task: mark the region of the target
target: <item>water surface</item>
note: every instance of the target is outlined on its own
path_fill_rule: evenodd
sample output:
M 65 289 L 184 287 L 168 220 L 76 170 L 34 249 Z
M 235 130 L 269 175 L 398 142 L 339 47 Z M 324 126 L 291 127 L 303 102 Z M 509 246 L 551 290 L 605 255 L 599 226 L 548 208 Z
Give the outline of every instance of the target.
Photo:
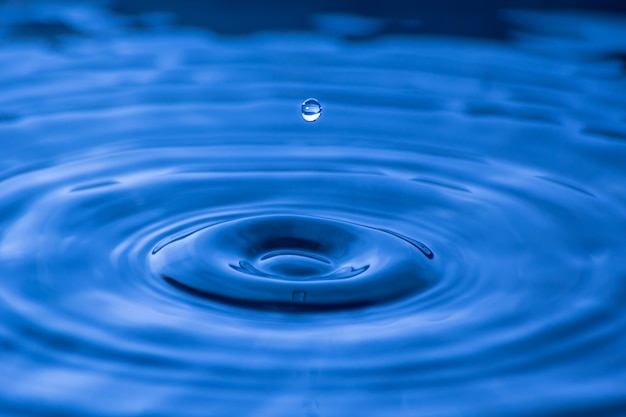
M 424 36 L 389 36 L 354 42 L 324 30 L 302 33 L 260 33 L 230 38 L 200 29 L 173 26 L 157 15 L 142 16 L 143 24 L 93 5 L 33 3 L 27 7 L 3 6 L 4 37 L 0 47 L 0 319 L 0 413 L 7 416 L 459 416 L 626 416 L 626 244 L 626 131 L 626 19 L 598 15 L 518 13 L 507 16 L 516 36 L 510 41 Z M 301 104 L 307 97 L 317 97 L 325 111 L 314 124 L 301 120 Z

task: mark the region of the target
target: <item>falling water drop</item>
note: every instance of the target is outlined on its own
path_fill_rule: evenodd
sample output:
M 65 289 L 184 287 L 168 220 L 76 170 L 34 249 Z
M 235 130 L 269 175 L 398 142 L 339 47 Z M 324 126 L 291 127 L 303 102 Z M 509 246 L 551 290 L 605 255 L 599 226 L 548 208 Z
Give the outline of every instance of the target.
M 301 113 L 304 120 L 308 122 L 312 122 L 317 120 L 320 116 L 322 111 L 322 107 L 317 99 L 313 98 L 309 98 L 302 103 Z

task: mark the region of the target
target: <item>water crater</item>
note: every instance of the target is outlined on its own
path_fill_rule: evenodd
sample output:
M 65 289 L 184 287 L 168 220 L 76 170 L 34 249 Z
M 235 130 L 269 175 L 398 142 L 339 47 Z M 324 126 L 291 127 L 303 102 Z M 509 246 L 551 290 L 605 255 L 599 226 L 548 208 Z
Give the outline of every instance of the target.
M 226 221 L 201 227 L 163 244 L 153 251 L 149 260 L 153 273 L 178 287 L 202 295 L 222 300 L 258 304 L 326 306 L 338 307 L 379 303 L 419 293 L 435 283 L 436 275 L 432 262 L 432 251 L 425 252 L 411 240 L 396 233 L 385 230 L 333 219 L 295 215 L 266 215 Z M 424 243 L 418 242 L 425 249 Z

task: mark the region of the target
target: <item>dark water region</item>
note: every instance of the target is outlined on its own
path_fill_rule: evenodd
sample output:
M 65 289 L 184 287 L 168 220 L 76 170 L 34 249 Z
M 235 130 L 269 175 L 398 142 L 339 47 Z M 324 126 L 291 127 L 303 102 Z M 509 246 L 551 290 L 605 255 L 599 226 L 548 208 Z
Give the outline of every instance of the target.
M 9 2 L 0 6 L 0 416 L 368 416 L 485 417 L 626 416 L 626 72 L 626 17 L 621 3 L 511 2 L 512 11 L 488 2 L 475 9 L 455 3 L 424 4 L 325 2 L 282 8 L 272 1 L 244 7 L 236 2 Z M 302 102 L 314 96 L 324 109 L 317 121 L 303 121 Z M 319 109 L 308 102 L 304 116 L 312 118 Z
M 112 3 L 112 10 L 127 15 L 141 16 L 147 13 L 167 13 L 178 24 L 203 27 L 222 34 L 247 34 L 260 31 L 320 30 L 337 33 L 356 39 L 369 38 L 393 33 L 414 34 L 437 34 L 507 38 L 510 31 L 502 17 L 502 11 L 512 9 L 528 9 L 548 11 L 576 10 L 626 13 L 626 3 L 613 0 L 485 0 L 476 1 L 454 0 L 442 0 L 434 2 L 425 2 L 398 0 L 388 0 L 379 2 L 351 0 L 320 0 L 313 2 L 292 2 L 284 0 L 268 0 L 256 3 L 247 1 L 219 0 L 187 0 L 182 8 L 179 0 L 137 0 L 131 1 L 117 0 Z

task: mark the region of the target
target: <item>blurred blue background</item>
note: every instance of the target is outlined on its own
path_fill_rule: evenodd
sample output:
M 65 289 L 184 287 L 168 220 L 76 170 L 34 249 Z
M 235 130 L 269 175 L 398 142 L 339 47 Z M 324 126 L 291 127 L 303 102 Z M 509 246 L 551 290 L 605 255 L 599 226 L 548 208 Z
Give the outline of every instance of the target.
M 140 0 L 131 2 L 123 1 L 112 2 L 112 9 L 123 14 L 142 14 L 148 12 L 167 12 L 173 14 L 177 23 L 202 27 L 224 34 L 244 34 L 259 31 L 315 30 L 316 15 L 337 14 L 350 14 L 388 21 L 375 34 L 403 33 L 408 34 L 437 34 L 502 38 L 507 36 L 509 29 L 502 18 L 502 11 L 513 9 L 530 9 L 538 11 L 603 11 L 607 13 L 626 13 L 626 3 L 615 0 L 490 0 L 474 1 L 444 0 L 435 2 L 394 0 L 386 1 L 328 1 L 294 2 L 275 0 L 258 3 L 246 1 L 205 1 L 197 0 L 177 1 L 159 0 L 155 1 Z

